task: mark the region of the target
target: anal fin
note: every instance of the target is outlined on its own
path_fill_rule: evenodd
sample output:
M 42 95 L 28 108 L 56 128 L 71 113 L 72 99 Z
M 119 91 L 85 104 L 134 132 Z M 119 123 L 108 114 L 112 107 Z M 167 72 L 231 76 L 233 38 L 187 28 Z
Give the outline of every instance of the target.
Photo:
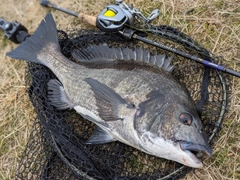
M 71 102 L 69 100 L 64 89 L 64 88 L 60 82 L 56 79 L 52 79 L 47 83 L 48 87 L 48 97 L 49 103 L 57 108 L 58 110 L 71 109 L 74 107 L 74 104 Z

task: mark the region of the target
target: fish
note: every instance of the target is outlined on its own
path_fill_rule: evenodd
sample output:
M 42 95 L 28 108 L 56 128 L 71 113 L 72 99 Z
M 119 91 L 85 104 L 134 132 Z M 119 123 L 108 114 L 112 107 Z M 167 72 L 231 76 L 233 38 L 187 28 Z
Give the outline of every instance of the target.
M 92 52 L 90 47 L 87 52 L 94 55 L 90 59 L 84 58 L 85 54 L 78 50 L 73 50 L 73 56 L 84 63 L 79 64 L 66 58 L 61 51 L 58 40 L 56 24 L 51 14 L 49 12 L 41 22 L 34 34 L 29 37 L 17 47 L 6 54 L 11 58 L 37 63 L 47 67 L 56 75 L 57 79 L 52 79 L 47 83 L 49 104 L 59 110 L 73 109 L 84 118 L 96 124 L 96 128 L 90 137 L 86 140 L 85 144 L 101 144 L 119 141 L 135 148 L 148 154 L 174 161 L 193 168 L 203 168 L 203 163 L 197 158 L 196 153 L 201 151 L 211 157 L 212 151 L 208 139 L 192 99 L 186 87 L 177 80 L 171 73 L 173 67 L 170 62 L 170 58 L 166 58 L 166 54 L 160 55 L 152 55 L 146 50 L 139 48 L 130 51 L 121 57 L 124 59 L 128 53 L 129 58 L 135 57 L 135 64 L 141 63 L 145 66 L 158 67 L 158 72 L 136 67 L 128 68 L 115 68 L 111 67 L 103 68 L 94 68 L 94 64 L 98 62 L 105 64 L 113 64 L 117 61 L 112 56 L 108 58 L 97 58 L 97 55 L 102 54 L 104 49 L 92 48 L 99 53 Z M 123 50 L 115 53 L 123 53 Z M 125 59 L 120 62 L 125 63 Z M 88 66 L 83 64 L 87 62 Z

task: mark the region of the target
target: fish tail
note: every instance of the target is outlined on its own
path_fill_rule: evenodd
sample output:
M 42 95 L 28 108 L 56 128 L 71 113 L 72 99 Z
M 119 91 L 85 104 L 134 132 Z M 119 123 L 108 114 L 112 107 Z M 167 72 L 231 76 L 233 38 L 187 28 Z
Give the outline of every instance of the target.
M 57 30 L 55 22 L 51 14 L 52 13 L 48 13 L 44 19 L 41 22 L 34 34 L 29 37 L 16 48 L 13 50 L 7 53 L 7 56 L 11 57 L 11 58 L 24 60 L 41 64 L 45 64 L 43 61 L 38 58 L 38 54 L 42 52 L 43 48 L 48 46 L 48 44 L 54 44 L 54 46 L 55 50 L 60 51 L 60 47 L 58 41 Z

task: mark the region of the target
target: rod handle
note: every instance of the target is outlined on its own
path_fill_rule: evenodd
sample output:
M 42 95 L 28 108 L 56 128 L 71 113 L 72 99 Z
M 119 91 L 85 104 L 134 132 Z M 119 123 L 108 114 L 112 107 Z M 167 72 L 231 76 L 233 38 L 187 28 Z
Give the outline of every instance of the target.
M 78 19 L 79 17 L 80 21 L 85 22 L 96 27 L 96 17 L 95 16 L 87 15 L 83 13 L 81 13 L 78 15 Z

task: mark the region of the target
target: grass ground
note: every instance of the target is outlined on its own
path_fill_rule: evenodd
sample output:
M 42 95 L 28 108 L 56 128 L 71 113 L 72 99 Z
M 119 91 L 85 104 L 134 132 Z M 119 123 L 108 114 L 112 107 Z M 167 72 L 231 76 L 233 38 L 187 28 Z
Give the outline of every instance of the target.
M 190 36 L 215 54 L 223 56 L 225 60 L 224 64 L 240 72 L 240 0 L 215 0 L 211 1 L 205 0 L 190 0 L 186 1 L 182 0 L 171 0 L 167 1 L 163 0 L 127 0 L 127 4 L 133 3 L 135 7 L 144 12 L 148 13 L 155 8 L 161 9 L 161 17 L 154 23 L 159 24 L 168 24 L 177 28 Z M 6 52 L 17 46 L 5 39 L 0 31 L 0 133 L 0 180 L 14 179 L 14 174 L 19 161 L 28 139 L 35 114 L 27 96 L 25 84 L 25 62 L 13 60 L 5 56 Z M 240 79 L 233 77 L 232 96 L 231 106 L 225 119 L 221 133 L 218 140 L 213 149 L 213 156 L 204 162 L 204 168 L 196 170 L 188 174 L 184 179 L 211 179 L 215 180 L 224 179 L 240 179 Z M 1 0 L 0 13 L 0 17 L 10 21 L 16 20 L 26 26 L 31 34 L 33 33 L 48 10 L 39 5 L 39 0 Z M 52 3 L 56 3 L 60 6 L 70 9 L 76 12 L 82 12 L 93 15 L 98 14 L 103 7 L 110 3 L 114 3 L 114 1 L 100 0 L 70 0 L 66 1 L 56 0 L 51 0 Z M 54 10 L 53 14 L 59 29 L 65 29 L 73 26 L 78 22 L 75 18 Z

